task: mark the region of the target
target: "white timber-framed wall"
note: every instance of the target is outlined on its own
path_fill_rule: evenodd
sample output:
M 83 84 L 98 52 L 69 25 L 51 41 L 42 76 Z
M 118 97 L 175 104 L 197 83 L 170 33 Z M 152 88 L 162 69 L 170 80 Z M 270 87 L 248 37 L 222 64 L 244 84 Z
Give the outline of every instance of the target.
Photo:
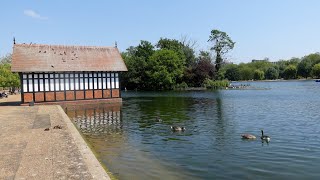
M 20 73 L 20 77 L 22 86 L 21 89 L 22 103 L 32 102 L 69 101 L 78 100 L 97 99 L 116 98 L 120 98 L 120 93 L 119 72 L 104 72 L 100 71 L 96 72 L 93 71 L 89 72 L 84 71 L 80 72 L 26 72 Z

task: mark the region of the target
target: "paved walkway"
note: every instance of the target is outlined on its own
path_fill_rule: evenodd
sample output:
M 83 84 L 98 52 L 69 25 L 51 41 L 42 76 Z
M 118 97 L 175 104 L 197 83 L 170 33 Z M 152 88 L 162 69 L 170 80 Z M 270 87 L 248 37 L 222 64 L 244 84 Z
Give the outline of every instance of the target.
M 109 177 L 97 160 L 90 149 L 86 144 L 75 127 L 63 111 L 60 106 L 55 105 L 53 106 L 0 106 L 0 179 L 100 179 L 109 179 Z M 19 98 L 11 96 L 11 101 Z M 55 126 L 61 126 L 61 129 L 58 128 L 54 129 Z M 45 131 L 46 127 L 50 130 Z

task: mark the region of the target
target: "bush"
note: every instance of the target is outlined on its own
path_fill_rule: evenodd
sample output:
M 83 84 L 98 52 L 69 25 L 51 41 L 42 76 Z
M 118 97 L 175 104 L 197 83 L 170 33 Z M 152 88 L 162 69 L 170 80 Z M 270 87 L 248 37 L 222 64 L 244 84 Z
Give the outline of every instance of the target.
M 174 86 L 174 90 L 181 90 L 189 88 L 188 87 L 187 83 L 185 82 L 183 82 Z
M 203 86 L 209 89 L 215 89 L 228 87 L 230 83 L 228 82 L 230 81 L 224 80 L 216 80 L 216 81 L 208 79 L 204 79 L 206 80 L 204 81 Z
M 319 78 L 320 76 L 320 63 L 316 64 L 312 67 L 312 75 L 317 78 Z

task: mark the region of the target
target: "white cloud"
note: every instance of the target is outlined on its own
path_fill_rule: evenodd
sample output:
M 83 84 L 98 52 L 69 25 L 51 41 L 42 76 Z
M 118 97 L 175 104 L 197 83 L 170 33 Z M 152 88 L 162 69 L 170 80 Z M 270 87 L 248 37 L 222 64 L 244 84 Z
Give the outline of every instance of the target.
M 24 10 L 24 14 L 27 16 L 37 19 L 46 20 L 49 18 L 45 17 L 44 17 L 39 14 L 33 10 L 29 10 L 31 9 L 28 10 Z

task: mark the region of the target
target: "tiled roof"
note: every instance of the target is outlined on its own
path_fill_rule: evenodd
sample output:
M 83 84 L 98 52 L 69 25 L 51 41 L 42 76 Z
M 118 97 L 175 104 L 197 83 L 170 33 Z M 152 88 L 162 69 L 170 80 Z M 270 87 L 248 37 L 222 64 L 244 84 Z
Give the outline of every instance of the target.
M 14 72 L 50 72 L 73 71 L 127 71 L 127 68 L 117 48 L 115 47 L 104 47 L 82 46 L 70 46 L 54 45 L 24 44 L 14 44 L 13 50 L 12 61 L 12 66 L 11 70 Z

